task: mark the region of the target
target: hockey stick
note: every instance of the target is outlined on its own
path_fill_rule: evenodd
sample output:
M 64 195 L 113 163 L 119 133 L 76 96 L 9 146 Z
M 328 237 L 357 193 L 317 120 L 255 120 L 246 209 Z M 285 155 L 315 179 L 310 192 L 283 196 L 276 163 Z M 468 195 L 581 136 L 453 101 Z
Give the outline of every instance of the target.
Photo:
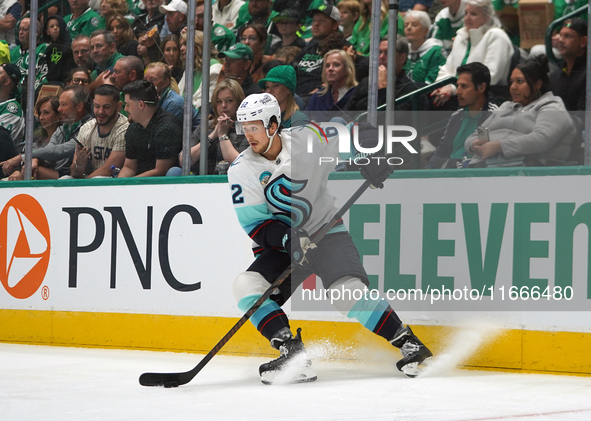
M 293 264 L 291 264 L 265 292 L 230 330 L 200 362 L 191 371 L 176 373 L 145 373 L 140 376 L 139 381 L 142 386 L 163 386 L 167 388 L 174 387 L 185 384 L 191 381 L 249 319 L 270 296 L 276 288 L 280 286 L 293 270 Z M 372 183 L 367 179 L 362 185 L 341 208 L 316 236 L 313 238 L 314 242 L 319 242 L 328 232 L 334 225 L 349 209 Z

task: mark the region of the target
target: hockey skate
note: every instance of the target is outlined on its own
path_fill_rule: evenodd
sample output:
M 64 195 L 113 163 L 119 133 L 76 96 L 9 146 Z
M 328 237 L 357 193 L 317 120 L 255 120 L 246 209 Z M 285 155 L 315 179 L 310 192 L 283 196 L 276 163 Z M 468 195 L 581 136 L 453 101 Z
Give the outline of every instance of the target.
M 394 337 L 390 342 L 401 351 L 403 358 L 396 363 L 397 368 L 409 377 L 414 378 L 420 373 L 419 365 L 427 365 L 431 362 L 433 354 L 431 352 L 413 333 L 409 326 L 405 327 L 401 326 L 396 332 Z
M 280 357 L 258 367 L 262 383 L 269 385 L 275 383 L 299 383 L 315 381 L 318 378 L 311 368 L 312 363 L 306 351 L 301 339 L 301 328 L 298 328 L 296 337 L 292 338 L 289 331 L 289 337 L 284 339 L 275 337 L 272 341 L 272 345 L 280 350 Z

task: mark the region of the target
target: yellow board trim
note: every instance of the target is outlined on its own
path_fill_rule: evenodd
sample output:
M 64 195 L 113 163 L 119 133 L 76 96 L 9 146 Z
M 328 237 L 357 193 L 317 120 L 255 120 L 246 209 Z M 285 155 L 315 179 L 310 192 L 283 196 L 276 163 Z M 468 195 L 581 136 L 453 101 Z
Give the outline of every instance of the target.
M 113 348 L 125 348 L 181 352 L 208 353 L 238 320 L 233 318 L 114 313 L 18 310 L 0 309 L 0 341 L 5 342 L 65 346 Z M 591 349 L 591 333 L 533 331 L 529 330 L 507 329 L 490 342 L 481 346 L 463 365 L 469 368 L 531 372 L 547 372 L 565 374 L 591 375 L 591 360 L 581 357 Z M 386 341 L 370 332 L 357 323 L 318 321 L 303 321 L 291 320 L 292 330 L 302 327 L 305 343 L 329 342 L 346 351 L 339 354 L 344 358 L 355 359 L 357 354 L 346 350 L 364 349 L 383 356 L 385 352 L 392 352 L 394 362 L 399 356 Z M 277 353 L 251 324 L 247 322 L 219 353 L 226 354 L 275 357 Z M 412 329 L 430 348 L 436 354 L 444 351 L 446 343 L 458 328 L 417 325 Z M 364 352 L 364 358 L 368 358 L 368 352 Z

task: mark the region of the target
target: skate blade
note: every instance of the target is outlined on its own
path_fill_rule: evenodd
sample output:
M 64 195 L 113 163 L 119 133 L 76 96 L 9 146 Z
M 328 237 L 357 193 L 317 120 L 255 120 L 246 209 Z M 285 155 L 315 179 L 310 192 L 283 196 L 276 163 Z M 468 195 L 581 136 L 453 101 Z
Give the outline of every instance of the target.
M 266 385 L 279 384 L 288 384 L 303 383 L 312 382 L 317 380 L 317 376 L 311 368 L 307 367 L 300 372 L 294 375 L 290 373 L 286 373 L 282 371 L 271 371 L 265 372 L 261 374 L 261 382 Z
M 421 372 L 422 370 L 419 366 L 419 362 L 415 362 L 407 364 L 403 367 L 401 371 L 408 377 L 413 378 L 417 377 Z M 420 363 L 420 365 L 425 366 L 429 366 L 432 362 L 433 358 L 432 356 L 427 358 Z

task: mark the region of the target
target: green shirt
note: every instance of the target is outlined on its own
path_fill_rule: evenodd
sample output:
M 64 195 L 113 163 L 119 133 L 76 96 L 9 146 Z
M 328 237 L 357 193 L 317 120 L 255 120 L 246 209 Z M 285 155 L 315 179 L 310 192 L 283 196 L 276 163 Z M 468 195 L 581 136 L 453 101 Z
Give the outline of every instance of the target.
M 302 112 L 298 110 L 296 110 L 291 116 L 289 119 L 284 120 L 284 116 L 282 112 L 282 120 L 281 124 L 286 128 L 296 127 L 307 124 L 309 121 L 308 117 Z
M 492 0 L 492 4 L 495 11 L 500 11 L 507 5 L 512 6 L 517 9 L 518 7 L 518 0 Z
M 90 37 L 90 36 L 96 29 L 105 29 L 105 23 L 104 19 L 90 8 L 89 8 L 77 18 L 72 21 L 73 14 L 69 14 L 64 18 L 67 28 L 70 33 L 72 39 L 78 35 L 83 34 Z
M 554 18 L 555 20 L 580 8 L 588 5 L 588 0 L 577 0 L 572 4 L 568 4 L 572 2 L 569 2 L 562 0 L 554 0 L 553 3 L 554 3 L 555 11 Z M 587 15 L 585 14 L 580 16 L 578 16 L 586 20 L 587 20 Z
M 238 13 L 238 17 L 237 17 L 235 26 L 236 30 L 249 23 L 252 17 L 248 10 L 248 1 L 246 1 L 240 8 Z M 268 28 L 271 23 L 271 19 L 279 14 L 277 12 L 272 10 L 265 26 Z
M 464 146 L 465 141 L 471 134 L 475 132 L 478 126 L 478 122 L 480 117 L 480 113 L 478 113 L 474 116 L 471 116 L 467 108 L 464 110 L 465 114 L 460 127 L 453 142 L 453 149 L 450 158 L 455 159 L 462 159 L 466 152 Z
M 130 13 L 132 13 L 137 16 L 145 12 L 145 9 L 140 8 L 141 3 L 142 4 L 141 0 L 127 0 L 127 5 Z
M 362 22 L 360 18 L 354 26 L 352 37 L 350 41 L 358 53 L 365 56 L 369 55 L 370 49 L 371 26 L 370 21 L 361 28 Z M 386 17 L 382 22 L 380 30 L 380 39 L 382 39 L 388 35 L 388 20 Z M 404 35 L 404 22 L 402 17 L 398 15 L 397 31 L 399 35 Z

